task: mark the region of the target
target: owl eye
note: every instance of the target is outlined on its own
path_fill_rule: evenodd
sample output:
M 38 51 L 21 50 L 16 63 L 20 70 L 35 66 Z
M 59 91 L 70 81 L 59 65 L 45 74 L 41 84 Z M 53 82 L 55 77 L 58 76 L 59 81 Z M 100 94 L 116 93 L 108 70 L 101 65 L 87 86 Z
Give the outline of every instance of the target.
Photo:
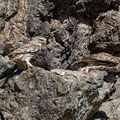
M 39 42 L 43 45 L 45 46 L 46 45 L 46 41 L 44 40 L 40 40 Z

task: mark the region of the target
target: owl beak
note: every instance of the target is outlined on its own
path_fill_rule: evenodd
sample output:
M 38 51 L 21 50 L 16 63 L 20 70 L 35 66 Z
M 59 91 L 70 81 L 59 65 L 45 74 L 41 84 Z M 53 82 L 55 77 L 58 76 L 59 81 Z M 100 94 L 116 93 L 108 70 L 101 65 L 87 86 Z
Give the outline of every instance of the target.
M 41 42 L 43 46 L 46 46 L 46 41 L 41 40 L 40 42 Z
M 46 47 L 46 42 L 45 41 L 42 43 L 44 47 L 45 45 Z

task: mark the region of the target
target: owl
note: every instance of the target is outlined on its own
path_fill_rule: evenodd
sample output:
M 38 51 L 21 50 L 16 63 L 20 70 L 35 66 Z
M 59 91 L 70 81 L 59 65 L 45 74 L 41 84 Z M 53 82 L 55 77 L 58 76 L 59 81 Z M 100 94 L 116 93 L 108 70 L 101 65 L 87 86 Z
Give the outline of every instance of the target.
M 120 72 L 120 57 L 114 56 L 108 53 L 99 53 L 95 54 L 92 54 L 87 57 L 85 57 L 81 58 L 81 61 L 86 63 L 88 64 L 87 66 L 82 68 L 81 71 L 85 71 L 88 72 L 90 70 L 102 70 L 110 72 Z
M 39 36 L 35 37 L 34 36 L 30 42 L 25 44 L 19 48 L 10 53 L 8 56 L 10 59 L 10 61 L 14 62 L 20 67 L 26 69 L 29 67 L 27 66 L 31 67 L 33 66 L 30 62 L 30 60 L 35 54 L 36 53 L 41 50 L 42 47 L 46 45 L 46 38 Z

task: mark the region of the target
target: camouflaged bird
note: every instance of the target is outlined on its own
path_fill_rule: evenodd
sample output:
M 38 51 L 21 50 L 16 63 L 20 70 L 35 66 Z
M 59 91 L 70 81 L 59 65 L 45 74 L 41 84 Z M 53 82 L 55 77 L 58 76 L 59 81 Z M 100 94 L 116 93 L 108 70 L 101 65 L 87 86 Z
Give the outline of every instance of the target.
M 84 62 L 88 64 L 87 66 L 82 68 L 81 71 L 84 71 L 89 72 L 91 70 L 102 70 L 110 72 L 120 72 L 120 57 L 114 56 L 110 55 L 112 54 L 106 53 L 99 53 L 95 54 L 92 54 L 86 57 L 82 57 L 81 60 L 83 62 Z
M 35 37 L 33 37 L 31 41 L 29 43 L 25 44 L 19 48 L 15 50 L 8 55 L 10 59 L 10 61 L 11 61 L 15 62 L 17 65 L 25 69 L 27 69 L 29 65 L 30 67 L 34 66 L 30 63 L 30 59 L 34 56 L 36 52 L 40 51 L 42 47 L 46 45 L 46 38 L 39 36 Z

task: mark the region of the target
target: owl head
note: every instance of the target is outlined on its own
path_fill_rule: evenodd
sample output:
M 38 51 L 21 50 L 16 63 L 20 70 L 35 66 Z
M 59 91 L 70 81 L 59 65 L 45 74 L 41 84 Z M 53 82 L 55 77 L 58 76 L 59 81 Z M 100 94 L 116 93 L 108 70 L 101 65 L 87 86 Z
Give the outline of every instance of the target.
M 43 37 L 41 37 L 37 40 L 43 45 L 41 46 L 46 46 L 47 42 L 47 39 Z
M 39 36 L 32 38 L 32 41 L 31 42 L 35 44 L 41 44 L 42 46 L 46 46 L 47 42 L 47 39 L 43 37 Z

